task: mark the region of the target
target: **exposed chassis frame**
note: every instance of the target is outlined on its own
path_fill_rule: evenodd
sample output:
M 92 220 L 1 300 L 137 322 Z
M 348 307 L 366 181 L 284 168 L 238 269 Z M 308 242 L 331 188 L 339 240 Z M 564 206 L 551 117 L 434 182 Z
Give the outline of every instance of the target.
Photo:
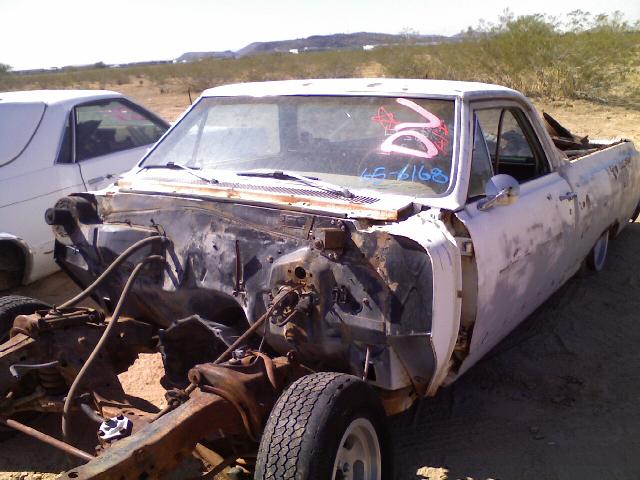
M 157 413 L 132 405 L 116 375 L 128 369 L 140 353 L 156 351 L 155 344 L 156 327 L 120 315 L 120 311 L 137 276 L 148 263 L 164 260 L 162 256 L 152 255 L 139 262 L 133 269 L 111 317 L 106 318 L 102 312 L 88 308 L 75 308 L 71 306 L 85 298 L 128 256 L 146 244 L 163 239 L 156 237 L 136 243 L 124 253 L 87 289 L 60 307 L 15 317 L 8 341 L 0 347 L 0 391 L 5 395 L 0 400 L 0 423 L 62 450 L 87 463 L 64 473 L 61 478 L 78 479 L 136 479 L 159 478 L 174 469 L 198 447 L 199 455 L 220 468 L 247 451 L 234 451 L 234 444 L 241 442 L 255 449 L 271 409 L 286 386 L 311 371 L 296 362 L 295 354 L 273 359 L 260 351 L 234 350 L 263 323 L 289 292 L 285 290 L 275 298 L 271 308 L 213 362 L 197 365 L 188 372 L 189 386 L 167 391 L 168 407 Z M 96 457 L 75 447 L 68 442 L 71 420 L 80 411 L 106 427 L 117 425 L 120 418 L 128 427 L 118 427 L 113 438 L 100 438 L 103 428 L 99 429 L 100 452 Z M 15 413 L 29 410 L 63 413 L 62 429 L 64 442 L 6 417 Z M 205 444 L 222 445 L 232 455 L 226 459 L 209 450 Z M 222 462 L 212 462 L 211 458 L 222 458 Z

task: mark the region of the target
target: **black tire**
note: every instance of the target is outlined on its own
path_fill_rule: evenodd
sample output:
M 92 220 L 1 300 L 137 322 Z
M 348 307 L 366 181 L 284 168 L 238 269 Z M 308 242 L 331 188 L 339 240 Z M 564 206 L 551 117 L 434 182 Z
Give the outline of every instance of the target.
M 341 444 L 345 434 L 352 425 L 364 423 L 377 437 L 381 470 L 374 478 L 386 480 L 392 478 L 391 448 L 385 412 L 374 389 L 357 377 L 341 373 L 323 372 L 306 376 L 293 383 L 279 398 L 270 416 L 261 439 L 256 465 L 255 480 L 329 480 L 343 478 L 339 470 L 334 478 L 334 467 L 338 453 L 349 447 Z
M 14 320 L 16 316 L 30 314 L 40 309 L 46 309 L 51 307 L 47 303 L 28 297 L 12 295 L 0 297 L 0 344 L 6 341 Z M 13 429 L 2 426 L 0 426 L 0 442 L 7 440 L 15 436 L 18 432 Z M 26 412 L 18 414 L 15 419 L 21 421 L 33 418 L 33 414 Z
M 16 316 L 31 314 L 38 310 L 50 308 L 50 305 L 38 300 L 28 297 L 13 295 L 0 297 L 0 343 L 6 341 L 14 320 Z

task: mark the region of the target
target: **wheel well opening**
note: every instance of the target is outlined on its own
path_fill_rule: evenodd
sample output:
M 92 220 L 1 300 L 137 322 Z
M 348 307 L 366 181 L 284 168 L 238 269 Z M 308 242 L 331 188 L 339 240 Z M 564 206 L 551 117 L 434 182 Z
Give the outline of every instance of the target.
M 14 287 L 19 285 L 23 282 L 26 271 L 26 256 L 22 248 L 15 243 L 9 240 L 0 241 L 0 290 Z
M 612 238 L 616 236 L 620 231 L 620 225 L 618 221 L 616 221 L 610 226 L 609 231 L 609 237 Z

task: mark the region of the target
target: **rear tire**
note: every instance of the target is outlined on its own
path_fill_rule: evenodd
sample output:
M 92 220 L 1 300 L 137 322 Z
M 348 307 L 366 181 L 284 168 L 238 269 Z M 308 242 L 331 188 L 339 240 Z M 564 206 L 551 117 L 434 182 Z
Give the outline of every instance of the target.
M 596 243 L 587 257 L 587 264 L 590 269 L 596 272 L 600 272 L 604 267 L 606 260 L 608 250 L 608 246 L 610 237 L 610 233 L 608 229 L 600 236 Z
M 305 376 L 294 383 L 281 395 L 270 416 L 261 440 L 256 465 L 255 480 L 341 480 L 346 478 L 356 480 L 386 480 L 392 478 L 390 443 L 386 415 L 376 392 L 367 383 L 356 377 L 340 373 L 324 372 Z

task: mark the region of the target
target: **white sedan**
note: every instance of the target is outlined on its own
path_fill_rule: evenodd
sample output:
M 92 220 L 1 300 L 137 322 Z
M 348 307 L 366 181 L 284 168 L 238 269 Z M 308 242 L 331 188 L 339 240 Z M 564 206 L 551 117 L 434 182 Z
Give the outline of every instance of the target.
M 53 255 L 53 233 L 44 220 L 44 211 L 57 199 L 69 193 L 100 189 L 110 184 L 122 173 L 132 168 L 145 152 L 168 129 L 168 123 L 115 91 L 42 90 L 40 91 L 0 92 L 0 291 L 34 281 L 56 270 Z

